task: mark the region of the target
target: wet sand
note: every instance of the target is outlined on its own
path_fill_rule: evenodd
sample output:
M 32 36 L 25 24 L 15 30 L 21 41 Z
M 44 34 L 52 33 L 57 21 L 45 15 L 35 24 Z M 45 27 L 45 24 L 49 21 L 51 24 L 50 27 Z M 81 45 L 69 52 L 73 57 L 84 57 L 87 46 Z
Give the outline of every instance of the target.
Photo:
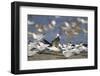
M 28 61 L 32 61 L 36 60 L 34 61 L 39 60 L 51 60 L 64 59 L 81 59 L 88 58 L 88 53 L 86 52 L 82 52 L 79 54 L 75 54 L 70 57 L 66 58 L 61 52 L 55 52 L 51 51 L 53 52 L 49 51 L 51 52 L 43 51 L 45 52 L 40 52 L 32 56 L 28 56 Z

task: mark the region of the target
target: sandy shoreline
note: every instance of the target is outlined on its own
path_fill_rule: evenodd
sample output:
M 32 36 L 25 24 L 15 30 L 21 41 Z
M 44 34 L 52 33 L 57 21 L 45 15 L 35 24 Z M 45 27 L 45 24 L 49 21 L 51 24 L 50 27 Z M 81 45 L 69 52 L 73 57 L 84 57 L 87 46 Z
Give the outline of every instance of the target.
M 65 57 L 64 56 L 61 52 L 56 53 L 54 52 L 50 52 L 44 51 L 46 52 L 38 53 L 32 56 L 28 56 L 28 61 L 41 60 L 50 60 L 63 59 L 79 59 L 88 58 L 88 53 L 86 52 L 81 52 L 80 54 L 76 55 L 75 54 L 70 57 L 67 58 Z

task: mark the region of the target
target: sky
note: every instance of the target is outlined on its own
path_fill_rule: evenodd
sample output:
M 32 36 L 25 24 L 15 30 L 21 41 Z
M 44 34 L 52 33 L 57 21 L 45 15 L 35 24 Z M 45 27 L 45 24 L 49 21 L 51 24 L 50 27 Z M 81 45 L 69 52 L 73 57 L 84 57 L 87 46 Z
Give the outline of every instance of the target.
M 49 30 L 45 31 L 45 35 L 44 38 L 50 42 L 56 37 L 57 33 L 61 32 L 60 33 L 60 37 L 61 36 L 60 42 L 63 44 L 64 43 L 65 44 L 69 42 L 72 42 L 74 44 L 82 42 L 86 44 L 87 44 L 88 39 L 87 36 L 88 38 L 88 33 L 86 33 L 82 31 L 80 31 L 78 35 L 73 35 L 70 39 L 68 35 L 64 34 L 64 32 L 60 29 L 64 24 L 66 22 L 70 24 L 69 26 L 71 26 L 71 24 L 75 22 L 79 22 L 79 25 L 81 29 L 86 29 L 87 31 L 88 27 L 88 18 L 87 17 L 83 17 L 71 16 L 57 16 L 53 15 L 55 16 L 51 15 L 52 16 L 48 15 L 30 15 L 30 13 L 27 17 L 27 20 L 28 32 L 32 32 L 32 33 L 37 31 L 37 29 L 35 27 L 36 24 L 38 24 L 42 26 L 48 27 L 49 23 L 50 25 L 52 21 L 55 21 L 55 25 L 54 29 L 47 29 Z M 28 40 L 32 40 L 32 36 L 28 35 Z

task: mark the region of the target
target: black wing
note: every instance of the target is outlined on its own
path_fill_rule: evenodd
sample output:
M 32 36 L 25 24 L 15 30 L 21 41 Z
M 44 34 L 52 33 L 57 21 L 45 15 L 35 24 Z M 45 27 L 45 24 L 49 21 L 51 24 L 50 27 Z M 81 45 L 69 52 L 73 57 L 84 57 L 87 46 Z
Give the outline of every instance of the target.
M 43 38 L 43 43 L 48 44 L 51 46 L 52 44 L 46 40 L 44 39 Z

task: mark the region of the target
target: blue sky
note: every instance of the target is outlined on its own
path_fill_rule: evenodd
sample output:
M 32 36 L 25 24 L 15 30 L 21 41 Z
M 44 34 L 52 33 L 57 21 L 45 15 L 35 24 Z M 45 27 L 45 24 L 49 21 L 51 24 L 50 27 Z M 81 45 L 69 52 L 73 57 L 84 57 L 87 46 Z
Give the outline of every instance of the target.
M 56 35 L 60 30 L 59 28 L 64 24 L 64 22 L 72 23 L 73 22 L 77 22 L 78 17 L 80 19 L 84 19 L 82 20 L 88 21 L 88 18 L 87 17 L 83 17 L 71 16 L 56 16 L 42 15 L 29 15 L 27 16 L 28 24 L 28 32 L 36 32 L 37 31 L 36 28 L 33 27 L 37 24 L 40 24 L 44 26 L 48 26 L 49 23 L 53 20 L 55 20 L 56 24 L 55 28 L 52 30 L 50 30 L 46 31 L 45 38 L 47 40 L 50 42 L 54 39 Z M 73 43 L 75 44 L 76 43 L 81 43 L 79 42 L 87 43 L 88 39 L 87 41 L 88 38 L 87 37 L 88 34 L 83 32 L 84 31 L 80 31 L 80 33 L 79 34 L 74 36 L 69 39 L 69 37 L 62 32 L 61 34 L 61 38 L 60 42 L 62 43 L 66 43 L 70 41 L 69 40 Z M 88 25 L 88 24 L 84 22 L 85 23 L 80 22 L 80 26 L 82 29 L 86 29 L 87 31 Z M 28 36 L 28 39 L 32 39 L 31 36 Z

